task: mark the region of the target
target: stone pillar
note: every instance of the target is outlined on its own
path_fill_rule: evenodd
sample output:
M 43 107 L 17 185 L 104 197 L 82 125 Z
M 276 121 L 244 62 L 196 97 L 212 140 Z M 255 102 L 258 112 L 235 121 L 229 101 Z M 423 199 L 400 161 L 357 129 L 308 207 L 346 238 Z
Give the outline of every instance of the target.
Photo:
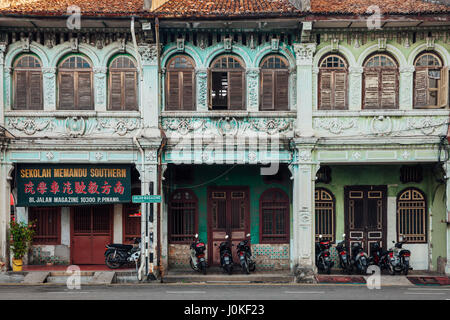
M 349 67 L 349 75 L 348 79 L 349 87 L 349 93 L 348 91 L 349 97 L 348 102 L 349 106 L 349 110 L 356 111 L 360 111 L 362 108 L 362 85 L 363 67 Z
M 12 87 L 11 80 L 12 67 L 6 67 L 6 65 L 3 69 L 3 73 L 4 77 L 1 81 L 3 84 L 4 92 L 3 94 L 3 90 L 0 90 L 1 93 L 3 97 L 2 101 L 3 107 L 1 111 L 0 112 L 0 118 L 3 122 L 4 124 L 4 113 L 5 109 L 7 111 L 11 110 L 11 94 L 12 96 L 11 89 Z
M 5 99 L 4 92 L 5 87 L 4 78 L 2 75 L 4 75 L 5 70 L 4 65 L 4 54 L 6 50 L 6 44 L 4 43 L 0 43 L 0 125 L 4 125 L 5 121 L 4 120 L 4 115 L 5 107 L 4 103 Z
M 42 67 L 43 79 L 43 93 L 44 91 L 43 100 L 43 106 L 45 111 L 54 111 L 57 109 L 56 106 L 56 68 L 54 67 Z
M 93 67 L 94 77 L 94 87 L 95 107 L 95 111 L 107 111 L 107 67 Z
M 316 173 L 318 166 L 312 157 L 313 141 L 296 141 L 297 146 L 291 168 L 294 179 L 293 188 L 293 227 L 291 255 L 291 267 L 298 277 L 299 276 L 304 280 L 310 280 L 315 269 L 315 226 L 314 203 L 315 181 Z M 300 273 L 304 273 L 303 277 Z
M 291 89 L 290 92 L 290 103 L 289 103 L 291 111 L 297 110 L 297 72 L 295 67 L 293 67 L 289 69 L 289 85 Z
M 0 259 L 8 265 L 9 263 L 9 250 L 8 246 L 9 242 L 9 238 L 10 208 L 10 193 L 11 195 L 10 183 L 11 179 L 10 175 L 13 169 L 12 165 L 6 163 L 5 159 L 6 155 L 5 146 L 0 140 Z
M 247 78 L 247 111 L 253 112 L 257 112 L 259 109 L 259 76 L 260 72 L 259 68 L 249 68 L 246 70 Z
M 313 102 L 312 78 L 313 56 L 316 49 L 316 43 L 297 43 L 293 45 L 296 56 L 297 78 L 297 116 L 295 132 L 296 136 L 309 137 L 314 135 L 312 124 L 312 100 Z
M 139 50 L 142 67 L 141 74 L 139 75 L 140 105 L 140 110 L 144 123 L 144 127 L 149 129 L 146 135 L 156 136 L 160 135 L 158 127 L 160 112 L 159 98 L 160 94 L 159 85 L 157 44 L 146 44 L 139 46 Z
M 446 202 L 447 220 L 446 241 L 446 249 L 447 253 L 446 256 L 447 260 L 445 268 L 445 273 L 450 276 L 450 181 L 448 178 L 446 181 L 446 198 L 445 196 Z M 450 161 L 447 161 L 445 165 L 444 166 L 446 172 L 446 176 L 449 177 L 450 173 Z
M 208 111 L 208 72 L 207 68 L 198 68 L 195 70 L 196 74 L 196 81 L 197 101 L 196 110 L 201 112 Z
M 403 67 L 399 69 L 400 74 L 399 79 L 399 110 L 413 110 L 413 78 L 415 67 L 413 66 L 406 66 L 408 67 Z

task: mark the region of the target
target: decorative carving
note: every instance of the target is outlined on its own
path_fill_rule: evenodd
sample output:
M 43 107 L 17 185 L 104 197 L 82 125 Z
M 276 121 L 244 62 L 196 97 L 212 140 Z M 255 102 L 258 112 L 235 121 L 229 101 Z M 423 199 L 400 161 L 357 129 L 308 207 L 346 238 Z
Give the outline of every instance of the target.
M 44 35 L 44 45 L 48 48 L 50 49 L 56 46 L 56 37 L 54 33 L 45 32 Z
M 177 41 L 177 51 L 182 52 L 184 52 L 185 48 L 185 43 L 183 42 L 185 42 L 184 38 L 178 38 Z
M 96 98 L 96 104 L 102 105 L 106 104 L 106 78 L 107 68 L 105 67 L 94 67 L 93 70 L 95 77 L 94 86 L 95 84 Z
M 441 130 L 443 134 L 445 129 L 447 121 L 446 119 L 438 119 L 428 116 L 429 117 L 417 118 L 408 118 L 407 123 L 407 128 L 410 129 L 419 129 L 422 133 L 426 135 L 430 135 L 435 133 L 435 131 Z
M 140 127 L 140 122 L 136 119 L 132 120 L 128 119 L 117 119 L 113 120 L 109 119 L 101 119 L 100 121 L 99 119 L 97 126 L 97 130 L 101 130 L 104 128 L 109 128 L 114 130 L 114 133 L 120 135 L 118 136 L 123 136 L 130 132 L 135 130 Z
M 157 151 L 153 150 L 147 152 L 145 158 L 147 162 L 152 162 L 156 161 L 157 157 Z
M 48 160 L 53 160 L 54 159 L 54 155 L 53 152 L 50 151 L 46 153 L 46 156 Z
M 351 128 L 356 127 L 356 121 L 355 119 L 345 120 L 337 118 L 316 118 L 314 122 L 315 126 L 315 127 L 324 129 L 334 134 L 340 134 L 344 131 Z
M 8 126 L 15 129 L 23 132 L 27 135 L 32 135 L 36 133 L 38 131 L 42 131 L 46 129 L 48 129 L 53 130 L 54 126 L 51 120 L 33 119 L 12 119 L 10 118 L 8 122 Z
M 312 160 L 312 151 L 308 149 L 302 149 L 304 150 L 299 150 L 298 155 L 298 159 L 304 162 L 307 162 Z
M 309 211 L 304 210 L 300 210 L 299 213 L 299 223 L 302 224 L 310 224 L 311 222 L 311 215 Z
M 248 71 L 247 69 L 247 74 L 248 96 L 248 101 L 249 107 L 257 108 L 258 106 L 258 87 L 259 73 L 259 69 L 250 69 Z
M 370 123 L 371 132 L 374 134 L 381 135 L 381 136 L 390 135 L 392 132 L 393 125 L 392 120 L 389 116 L 385 117 L 386 116 L 375 116 L 377 117 L 373 117 Z
M 224 50 L 227 51 L 231 51 L 232 49 L 232 38 L 224 38 L 223 42 L 224 44 Z
M 314 53 L 316 49 L 316 44 L 312 43 L 303 43 L 299 44 L 294 44 L 294 49 L 296 56 L 297 61 L 297 65 L 312 65 L 312 61 Z
M 381 51 L 383 51 L 387 49 L 387 39 L 385 38 L 378 38 L 378 49 Z
M 230 118 L 229 117 L 225 117 L 218 120 L 217 124 L 217 128 L 220 134 L 225 136 L 236 135 L 238 131 L 239 127 L 239 123 L 238 122 L 234 117 Z
M 334 52 L 338 52 L 339 50 L 339 39 L 335 38 L 332 38 L 331 41 L 331 51 Z
M 138 50 L 140 55 L 142 59 L 142 63 L 145 65 L 156 65 L 157 63 L 157 56 L 158 54 L 157 49 L 157 45 L 140 45 Z
M 205 121 L 206 120 L 202 120 L 197 122 L 194 119 L 190 118 L 173 118 L 169 119 L 164 119 L 162 122 L 162 126 L 164 130 L 171 129 L 169 130 L 175 131 L 179 134 L 181 135 L 185 135 L 191 132 L 196 130 L 204 125 Z
M 271 41 L 271 51 L 276 52 L 279 50 L 279 39 L 277 38 L 272 38 Z
M 78 137 L 84 135 L 86 127 L 86 122 L 84 118 L 82 117 L 69 117 L 65 119 L 64 123 L 64 127 L 66 131 L 67 134 L 72 137 Z
M 208 92 L 207 83 L 207 71 L 205 70 L 199 70 L 197 71 L 197 75 L 198 95 L 197 102 L 200 108 L 206 109 L 207 107 L 207 96 Z
M 276 134 L 277 133 L 281 133 L 288 130 L 292 128 L 292 123 L 290 120 L 284 119 L 278 119 L 270 118 L 268 119 L 259 119 L 251 120 L 250 123 L 252 127 L 256 129 L 256 131 L 259 131 L 264 132 L 270 135 Z
M 96 154 L 95 152 L 95 157 L 97 161 L 98 161 L 102 160 L 104 155 L 102 154 L 104 153 L 98 152 Z
M 360 160 L 362 156 L 360 152 L 358 151 L 354 151 L 352 155 L 353 159 L 358 160 Z

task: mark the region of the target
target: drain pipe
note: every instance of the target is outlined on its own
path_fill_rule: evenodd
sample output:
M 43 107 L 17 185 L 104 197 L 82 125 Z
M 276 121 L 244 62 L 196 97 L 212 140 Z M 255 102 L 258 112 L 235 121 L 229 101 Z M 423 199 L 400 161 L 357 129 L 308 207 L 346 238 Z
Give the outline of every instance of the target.
M 138 279 L 140 282 L 143 278 L 142 273 L 147 261 L 148 257 L 148 246 L 145 245 L 148 243 L 148 230 L 146 230 L 143 239 L 141 239 L 141 255 L 140 266 L 138 270 Z M 143 79 L 143 74 L 141 62 L 141 58 L 139 53 L 135 34 L 134 17 L 132 17 L 131 22 L 131 32 L 134 49 L 135 49 L 138 66 L 140 84 L 142 84 Z M 140 113 L 141 121 L 141 125 L 139 131 L 133 138 L 133 142 L 138 148 L 140 152 L 141 156 L 141 171 L 145 177 L 145 172 L 144 151 L 137 138 L 142 133 L 144 121 L 143 116 L 141 111 Z M 143 205 L 141 203 L 141 225 L 145 225 L 145 221 L 146 215 L 144 214 L 142 209 Z M 142 85 L 138 86 L 142 89 Z M 144 176 L 140 178 L 145 178 Z

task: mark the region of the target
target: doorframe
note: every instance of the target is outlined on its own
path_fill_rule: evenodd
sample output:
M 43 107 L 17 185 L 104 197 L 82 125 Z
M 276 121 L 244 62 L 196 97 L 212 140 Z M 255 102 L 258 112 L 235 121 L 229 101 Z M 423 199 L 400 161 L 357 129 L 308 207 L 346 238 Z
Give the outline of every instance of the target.
M 74 209 L 77 207 L 82 207 L 80 206 L 71 206 L 70 209 L 70 264 L 73 264 L 74 243 L 73 238 L 74 240 Z M 103 205 L 109 207 L 109 217 L 110 227 L 109 242 L 112 243 L 114 234 L 114 218 L 113 214 L 114 210 L 114 204 L 107 204 Z M 87 206 L 92 210 L 95 209 L 96 206 L 104 206 L 102 205 L 89 205 L 91 206 Z M 91 231 L 90 237 L 92 237 L 92 233 Z M 91 212 L 91 216 L 92 215 L 92 211 Z
M 349 208 L 348 204 L 349 200 L 349 191 L 356 190 L 360 190 L 364 192 L 371 191 L 370 188 L 376 188 L 383 192 L 382 199 L 383 206 L 382 217 L 382 248 L 385 249 L 387 248 L 387 226 L 388 222 L 387 215 L 387 207 L 388 189 L 387 185 L 350 185 L 348 186 L 344 186 L 344 231 L 346 235 L 347 243 L 350 239 L 349 226 Z M 364 247 L 365 252 L 369 252 L 368 245 Z M 366 236 L 363 242 L 367 243 L 368 240 Z M 364 232 L 367 233 L 367 231 Z
M 212 265 L 213 253 L 214 248 L 213 244 L 212 227 L 212 215 L 211 217 L 212 207 L 211 194 L 215 191 L 223 191 L 227 192 L 232 191 L 243 191 L 247 194 L 246 205 L 247 207 L 245 219 L 245 234 L 250 233 L 250 223 L 251 219 L 250 217 L 251 213 L 250 202 L 250 190 L 249 186 L 208 186 L 207 189 L 207 233 L 208 248 L 212 249 L 208 251 L 208 261 L 210 261 L 210 265 Z M 226 201 L 228 202 L 228 198 Z

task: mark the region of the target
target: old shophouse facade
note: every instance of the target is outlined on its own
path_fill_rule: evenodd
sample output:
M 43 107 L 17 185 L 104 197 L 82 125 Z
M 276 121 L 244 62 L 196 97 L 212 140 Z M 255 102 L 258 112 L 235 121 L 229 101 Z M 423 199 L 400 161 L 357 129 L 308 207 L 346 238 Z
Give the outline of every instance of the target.
M 2 198 L 1 241 L 2 258 L 7 256 L 7 222 L 10 217 L 11 193 L 16 219 L 41 221 L 29 263 L 38 263 L 49 259 L 68 264 L 102 264 L 104 242 L 124 242 L 145 232 L 145 208 L 131 203 L 131 195 L 154 193 L 162 195 L 162 203 L 156 206 L 152 224 L 154 261 L 165 268 L 188 268 L 189 243 L 196 232 L 207 244 L 208 262 L 218 264 L 218 245 L 228 233 L 234 243 L 249 233 L 258 268 L 273 270 L 295 270 L 296 266 L 314 267 L 314 240 L 320 234 L 337 243 L 345 232 L 349 241 L 362 240 L 367 250 L 375 240 L 387 248 L 403 234 L 412 253 L 412 268 L 419 270 L 447 270 L 450 235 L 448 222 L 447 147 L 450 48 L 449 9 L 444 5 L 416 0 L 417 8 L 383 6 L 380 29 L 372 26 L 365 7 L 349 10 L 337 3 L 324 8 L 320 0 L 298 10 L 288 2 L 242 9 L 232 5 L 225 14 L 218 4 L 190 7 L 183 1 L 170 0 L 149 11 L 141 11 L 142 4 L 124 14 L 112 8 L 82 16 L 82 29 L 68 31 L 65 18 L 47 18 L 44 12 L 25 18 L 17 18 L 20 7 L 5 9 L 1 19 L 2 80 L 0 124 L 3 128 L 0 194 Z M 136 17 L 134 31 L 130 28 L 132 16 Z M 248 0 L 245 5 L 260 3 Z

